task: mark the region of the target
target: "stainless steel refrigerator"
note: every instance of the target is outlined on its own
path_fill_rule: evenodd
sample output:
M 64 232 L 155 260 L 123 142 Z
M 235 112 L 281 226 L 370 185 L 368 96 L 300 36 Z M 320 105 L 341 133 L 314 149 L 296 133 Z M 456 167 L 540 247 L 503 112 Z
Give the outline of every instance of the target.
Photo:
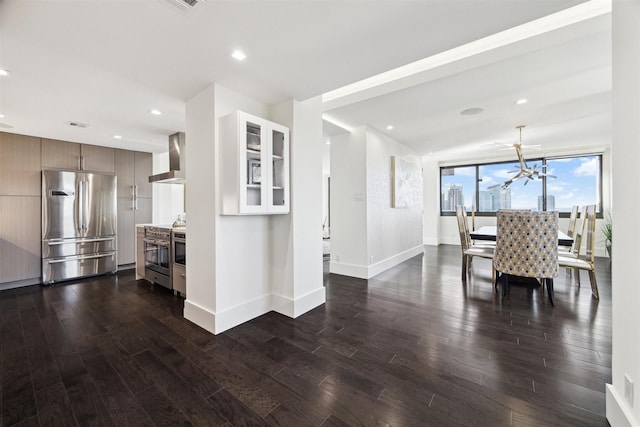
M 117 226 L 116 202 L 117 198 L 116 176 L 76 171 L 44 170 L 42 176 L 42 283 L 49 284 L 63 280 L 115 272 L 117 268 L 117 244 L 116 240 Z

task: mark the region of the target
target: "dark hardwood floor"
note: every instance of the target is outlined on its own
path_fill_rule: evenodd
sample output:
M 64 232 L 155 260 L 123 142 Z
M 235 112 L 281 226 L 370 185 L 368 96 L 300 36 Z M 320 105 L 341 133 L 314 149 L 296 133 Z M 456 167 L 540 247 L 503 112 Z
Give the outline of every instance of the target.
M 507 426 L 605 426 L 605 383 L 611 381 L 611 284 L 608 260 L 598 259 L 599 301 L 592 298 L 587 274 L 583 272 L 581 288 L 562 269 L 555 281 L 556 306 L 552 308 L 538 286 L 512 284 L 509 296 L 504 300 L 493 291 L 489 261 L 476 259 L 471 279 L 465 287 L 460 280 L 460 250 L 459 246 L 426 247 L 424 253 L 368 281 L 326 274 L 327 303 L 294 320 L 272 312 L 215 337 L 182 318 L 183 300 L 164 289 L 134 279 L 133 272 L 43 287 L 36 286 L 0 292 L 1 423 L 5 426 L 106 425 L 130 426 L 163 425 L 401 426 L 452 425 Z

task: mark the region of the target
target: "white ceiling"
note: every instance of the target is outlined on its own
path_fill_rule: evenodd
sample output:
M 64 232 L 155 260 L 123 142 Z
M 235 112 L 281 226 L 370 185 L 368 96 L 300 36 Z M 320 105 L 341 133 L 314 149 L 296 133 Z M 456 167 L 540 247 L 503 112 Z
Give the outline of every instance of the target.
M 121 148 L 160 152 L 167 150 L 167 135 L 184 128 L 184 103 L 211 83 L 218 83 L 271 105 L 290 99 L 304 100 L 584 2 L 579 0 L 359 1 L 223 1 L 209 0 L 184 14 L 163 0 L 94 1 L 26 0 L 4 0 L 0 2 L 0 68 L 10 69 L 12 76 L 0 78 L 0 130 Z M 611 81 L 610 18 L 606 15 L 425 72 L 399 90 L 367 91 L 326 104 L 328 115 L 350 126 L 372 126 L 423 154 L 431 153 L 444 159 L 493 141 L 515 142 L 515 125 L 527 124 L 524 137 L 547 148 L 601 146 L 608 143 L 611 123 L 610 100 Z M 241 64 L 228 56 L 236 48 L 242 48 L 249 57 Z M 460 110 L 480 106 L 486 111 L 476 116 L 460 116 Z M 520 97 L 530 98 L 528 105 L 516 107 L 513 102 Z M 88 129 L 68 126 L 71 121 L 89 124 Z M 160 117 L 147 114 L 152 107 L 164 112 Z M 386 124 L 394 124 L 392 133 L 385 130 Z

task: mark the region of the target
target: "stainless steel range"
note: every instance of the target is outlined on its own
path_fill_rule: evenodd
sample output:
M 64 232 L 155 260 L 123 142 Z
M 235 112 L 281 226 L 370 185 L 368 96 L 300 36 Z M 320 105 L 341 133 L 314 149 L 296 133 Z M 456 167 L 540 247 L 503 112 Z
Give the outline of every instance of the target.
M 168 225 L 166 228 L 159 226 L 145 226 L 144 248 L 145 260 L 145 279 L 151 282 L 156 283 L 172 290 L 171 269 L 172 252 L 171 237 L 171 229 Z

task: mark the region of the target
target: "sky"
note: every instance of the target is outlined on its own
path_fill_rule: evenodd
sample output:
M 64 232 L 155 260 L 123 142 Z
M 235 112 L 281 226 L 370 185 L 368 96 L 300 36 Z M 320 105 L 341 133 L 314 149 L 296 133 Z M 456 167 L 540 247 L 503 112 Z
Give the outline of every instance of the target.
M 599 203 L 600 156 L 585 156 L 568 158 L 547 160 L 547 173 L 557 178 L 547 177 L 547 196 L 555 196 L 555 209 L 564 212 L 570 212 L 572 205 L 583 205 Z M 537 209 L 538 196 L 542 194 L 542 180 L 537 179 L 528 181 L 523 178 L 512 183 L 509 187 L 511 191 L 511 208 L 515 209 L 526 208 Z M 480 165 L 480 191 L 486 190 L 490 186 L 501 183 L 515 175 L 519 169 L 519 164 L 514 162 L 485 165 Z M 455 168 L 455 176 L 443 176 L 442 183 L 459 183 L 463 185 L 465 198 L 465 206 L 470 207 L 474 189 L 475 167 Z M 542 171 L 542 160 L 527 160 L 527 166 L 532 167 L 537 164 L 536 170 Z

